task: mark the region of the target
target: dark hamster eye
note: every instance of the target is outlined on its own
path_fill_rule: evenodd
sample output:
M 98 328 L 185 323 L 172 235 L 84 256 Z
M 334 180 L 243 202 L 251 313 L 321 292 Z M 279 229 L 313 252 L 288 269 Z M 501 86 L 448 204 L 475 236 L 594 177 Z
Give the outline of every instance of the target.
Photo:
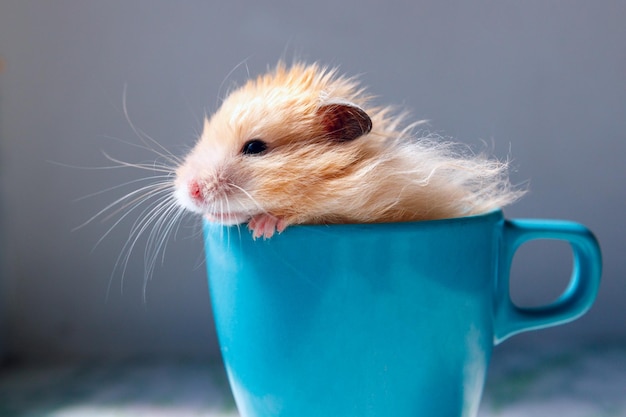
M 267 150 L 267 144 L 263 141 L 259 139 L 253 139 L 246 142 L 241 150 L 242 154 L 247 155 L 257 155 L 262 153 Z

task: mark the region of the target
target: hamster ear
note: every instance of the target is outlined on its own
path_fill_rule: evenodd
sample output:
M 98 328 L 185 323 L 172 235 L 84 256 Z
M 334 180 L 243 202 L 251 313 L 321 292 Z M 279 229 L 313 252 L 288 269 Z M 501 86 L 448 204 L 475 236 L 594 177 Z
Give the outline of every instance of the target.
M 321 121 L 327 134 L 330 139 L 338 142 L 344 142 L 356 139 L 370 132 L 372 128 L 372 122 L 370 118 L 364 110 L 355 104 L 345 101 L 330 101 L 322 104 L 319 109 L 319 113 L 321 116 Z

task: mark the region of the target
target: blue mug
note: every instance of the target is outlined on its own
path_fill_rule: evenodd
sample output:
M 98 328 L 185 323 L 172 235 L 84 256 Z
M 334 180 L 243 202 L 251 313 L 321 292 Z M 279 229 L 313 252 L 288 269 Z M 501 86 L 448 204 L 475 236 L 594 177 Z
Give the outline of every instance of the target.
M 404 223 L 294 226 L 268 240 L 254 240 L 246 230 L 205 223 L 205 247 L 211 297 L 220 347 L 238 409 L 242 417 L 471 417 L 476 415 L 493 346 L 519 332 L 548 327 L 571 321 L 589 310 L 596 296 L 601 276 L 601 255 L 597 241 L 586 228 L 576 223 L 542 220 L 506 220 L 500 210 L 482 215 L 434 221 Z M 571 243 L 575 264 L 569 286 L 556 302 L 540 308 L 520 308 L 510 300 L 509 275 L 514 253 L 521 244 L 532 239 L 558 239 Z

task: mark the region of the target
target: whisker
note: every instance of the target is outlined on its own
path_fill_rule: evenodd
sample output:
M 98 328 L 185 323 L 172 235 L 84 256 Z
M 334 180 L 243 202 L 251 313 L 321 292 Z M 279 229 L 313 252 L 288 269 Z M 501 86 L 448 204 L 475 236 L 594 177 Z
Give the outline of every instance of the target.
M 155 185 L 154 189 L 148 191 L 142 195 L 137 196 L 137 197 L 130 201 L 129 201 L 103 219 L 103 220 L 107 220 L 111 218 L 126 208 L 141 204 L 143 201 L 147 201 L 158 196 L 162 196 L 164 194 L 166 196 L 172 193 L 172 187 L 166 184 Z
M 108 170 L 115 169 L 126 168 L 126 166 L 119 165 L 103 166 L 85 166 L 69 164 L 56 161 L 52 160 L 46 160 L 46 162 L 55 165 L 67 168 L 85 170 L 90 170 L 94 171 L 99 170 Z
M 220 223 L 223 223 L 224 219 L 224 212 L 223 201 L 220 200 L 220 212 L 219 210 L 220 216 Z M 221 227 L 220 236 L 221 239 L 223 239 L 224 227 Z
M 167 233 L 172 235 L 174 240 L 178 239 L 177 238 L 178 232 L 180 228 L 182 218 L 186 215 L 186 210 L 180 206 L 176 206 L 177 210 L 173 212 L 172 221 L 171 225 Z M 163 264 L 165 261 L 166 245 L 161 252 L 161 263 Z M 173 234 L 171 233 L 173 229 Z
M 161 176 L 156 176 L 140 178 L 136 179 L 100 190 L 77 198 L 72 201 L 77 202 L 90 198 L 124 187 L 134 184 L 147 181 L 151 181 L 157 179 L 166 179 L 170 177 L 169 175 L 159 175 Z
M 229 213 L 231 209 L 230 206 L 230 200 L 227 196 L 224 200 L 224 202 L 228 211 Z M 227 247 L 231 248 L 230 247 L 230 228 L 228 228 L 226 229 L 227 237 Z
M 119 138 L 111 136 L 104 135 L 103 137 L 106 139 L 116 141 L 128 146 L 133 147 L 137 149 L 144 150 L 154 153 L 158 156 L 166 160 L 174 165 L 178 165 L 182 162 L 182 158 L 175 155 L 168 150 L 166 155 L 156 151 L 151 147 L 145 144 L 143 145 L 139 144 Z M 146 143 L 143 140 L 142 143 Z M 157 141 L 151 138 L 152 140 Z
M 171 197 L 163 200 L 154 212 L 153 217 L 149 222 L 155 221 L 153 227 L 148 237 L 145 251 L 146 259 L 151 259 L 159 253 L 158 249 L 161 242 L 161 237 L 167 234 L 170 224 L 168 223 L 170 215 L 179 211 L 179 208 Z M 152 256 L 148 256 L 156 247 L 155 255 Z
M 154 196 L 158 194 L 153 193 L 142 199 L 136 199 L 135 204 L 129 207 L 128 211 L 119 217 L 115 222 L 107 231 L 96 243 L 93 250 L 115 229 L 117 225 L 118 225 L 136 209 L 138 209 L 142 203 L 150 199 L 154 198 Z M 137 224 L 144 214 L 148 208 L 147 208 L 142 211 L 133 225 L 130 230 L 129 235 L 133 234 Z M 116 213 L 121 211 L 123 209 L 117 209 Z M 111 217 L 110 215 L 106 217 Z
M 146 225 L 151 223 L 152 219 L 150 218 L 154 215 L 155 211 L 158 211 L 168 199 L 168 196 L 161 196 L 148 204 L 141 212 L 137 217 L 135 221 L 132 225 L 129 232 L 129 236 L 140 235 L 142 234 L 144 230 Z
M 229 183 L 229 187 L 230 186 L 239 190 L 243 193 L 249 198 L 251 202 L 255 204 L 258 209 L 267 214 L 267 212 L 254 198 L 250 193 L 243 188 L 233 183 Z
M 163 190 L 170 186 L 169 183 L 157 183 L 155 184 L 150 184 L 133 191 L 114 201 L 98 212 L 83 223 L 75 227 L 72 231 L 75 231 L 84 227 L 96 219 L 100 217 L 116 206 L 120 205 L 122 206 L 109 215 L 102 220 L 106 220 L 112 216 L 110 215 L 115 215 L 135 202 L 145 199 L 155 193 Z M 133 197 L 135 198 L 131 201 L 126 203 L 123 202 Z M 136 198 L 135 196 L 141 193 L 145 193 Z M 150 190 L 154 190 L 146 192 L 146 190 Z
M 146 258 L 144 278 L 144 286 L 146 286 L 156 266 L 160 256 L 162 265 L 164 261 L 164 256 L 167 246 L 167 242 L 173 228 L 177 225 L 184 214 L 183 210 L 170 199 L 162 209 L 158 219 L 157 219 L 149 236 L 145 254 Z
M 128 264 L 131 255 L 134 251 L 135 246 L 141 237 L 155 219 L 158 219 L 158 214 L 162 211 L 165 204 L 172 205 L 171 197 L 165 196 L 154 202 L 153 202 L 144 210 L 129 234 L 129 238 L 124 245 L 115 263 L 114 271 L 121 268 L 121 282 L 122 288 Z M 144 296 L 145 294 L 145 287 L 144 289 Z
M 172 204 L 165 204 L 153 213 L 156 220 L 151 221 L 152 227 L 148 235 L 144 252 L 144 286 L 146 286 L 156 265 L 160 251 L 166 244 L 168 235 L 167 232 L 167 228 L 163 228 L 165 224 L 169 224 Z
M 119 164 L 119 168 L 125 167 L 141 169 L 156 172 L 174 173 L 175 169 L 169 165 L 153 163 L 149 164 L 143 163 L 131 163 L 117 159 L 111 156 L 103 151 L 104 156 L 111 161 Z
M 174 155 L 166 148 L 156 140 L 137 127 L 135 125 L 131 120 L 128 113 L 126 95 L 127 97 L 127 85 L 124 84 L 122 109 L 126 119 L 133 131 L 149 150 L 176 165 L 181 162 L 180 158 Z M 149 145 L 151 144 L 157 146 L 160 150 L 155 149 Z
M 224 97 L 222 97 L 222 90 L 225 84 L 231 76 L 240 66 L 245 65 L 248 74 L 249 76 L 249 70 L 247 66 L 247 62 L 252 56 L 252 54 L 241 61 L 230 70 L 221 83 L 218 89 L 218 93 L 216 97 L 216 104 L 215 102 L 216 109 L 219 105 L 219 100 L 224 100 Z
M 81 201 L 128 187 L 138 187 L 119 197 L 99 210 L 73 229 L 78 230 L 96 221 L 109 222 L 108 227 L 93 246 L 92 252 L 124 222 L 130 225 L 127 236 L 115 260 L 108 285 L 106 298 L 108 299 L 115 277 L 119 276 L 120 290 L 123 294 L 125 280 L 132 256 L 144 242 L 143 252 L 144 279 L 143 298 L 145 303 L 147 284 L 159 262 L 165 262 L 165 253 L 170 238 L 176 238 L 181 228 L 182 221 L 188 212 L 183 206 L 179 205 L 176 197 L 174 180 L 177 167 L 183 163 L 183 158 L 176 156 L 160 143 L 137 126 L 130 117 L 127 102 L 127 85 L 123 87 L 122 111 L 127 122 L 137 139 L 133 142 L 109 136 L 108 138 L 140 150 L 150 152 L 154 160 L 133 163 L 118 158 L 105 151 L 101 151 L 106 160 L 104 166 L 84 167 L 50 161 L 54 164 L 70 168 L 96 171 L 131 168 L 150 173 L 147 177 L 136 178 L 95 191 L 74 200 Z

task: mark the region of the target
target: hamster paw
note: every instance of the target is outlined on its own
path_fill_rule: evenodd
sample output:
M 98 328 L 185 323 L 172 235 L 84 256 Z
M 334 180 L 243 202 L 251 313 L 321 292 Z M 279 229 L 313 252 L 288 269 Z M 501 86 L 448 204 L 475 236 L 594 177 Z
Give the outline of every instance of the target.
M 248 224 L 248 228 L 252 233 L 254 239 L 262 237 L 265 239 L 271 238 L 275 232 L 281 233 L 288 226 L 284 220 L 266 213 L 262 213 L 252 217 Z

